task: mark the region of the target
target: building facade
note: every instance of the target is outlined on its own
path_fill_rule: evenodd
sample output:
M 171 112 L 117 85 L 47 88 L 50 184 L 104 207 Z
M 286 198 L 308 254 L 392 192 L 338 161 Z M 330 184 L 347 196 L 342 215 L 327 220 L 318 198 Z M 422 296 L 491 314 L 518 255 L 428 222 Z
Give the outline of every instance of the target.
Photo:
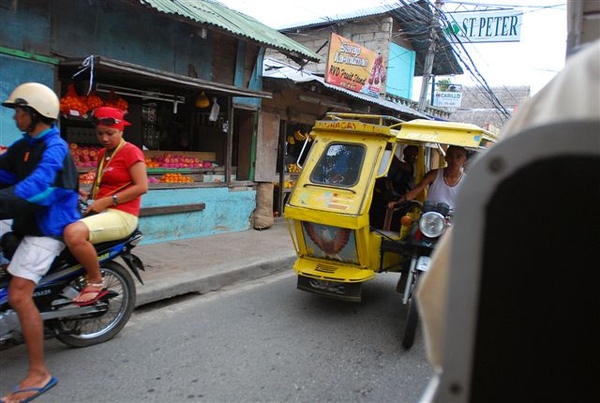
M 89 117 L 90 101 L 117 104 L 128 111 L 127 119 L 133 124 L 125 132 L 125 139 L 144 149 L 151 183 L 149 193 L 143 197 L 140 224 L 147 243 L 244 230 L 250 228 L 256 204 L 255 161 L 263 145 L 257 139 L 262 131 L 260 102 L 273 96 L 262 88 L 262 59 L 266 48 L 274 49 L 299 62 L 320 59 L 317 54 L 249 17 L 210 1 L 116 0 L 96 1 L 54 0 L 49 1 L 21 0 L 16 2 L 5 2 L 0 11 L 0 95 L 4 100 L 17 85 L 30 81 L 41 82 L 54 89 L 63 101 L 67 99 L 77 102 L 61 102 L 60 130 L 63 137 L 71 144 L 82 178 L 82 187 L 89 186 L 89 176 L 93 169 L 95 151 L 98 147 Z M 9 145 L 19 137 L 10 109 L 0 108 L 0 144 Z

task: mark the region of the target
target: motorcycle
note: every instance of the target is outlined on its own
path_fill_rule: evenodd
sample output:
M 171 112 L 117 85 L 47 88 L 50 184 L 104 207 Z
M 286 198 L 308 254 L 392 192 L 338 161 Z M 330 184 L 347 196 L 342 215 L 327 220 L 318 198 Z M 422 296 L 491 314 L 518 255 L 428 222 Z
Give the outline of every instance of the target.
M 124 239 L 102 243 L 95 245 L 97 252 L 101 271 L 108 290 L 107 294 L 92 305 L 79 306 L 71 301 L 86 285 L 85 270 L 71 254 L 67 248 L 54 260 L 48 272 L 39 282 L 34 289 L 33 298 L 44 322 L 45 339 L 54 338 L 71 347 L 87 347 L 110 340 L 120 332 L 129 320 L 135 307 L 136 297 L 135 281 L 132 275 L 143 285 L 140 273 L 144 268 L 142 261 L 130 251 L 142 240 L 143 234 L 137 229 L 131 235 Z M 0 269 L 0 350 L 24 342 L 17 314 L 8 304 L 8 287 L 11 276 L 7 271 Z M 19 241 L 13 233 L 7 232 L 2 237 L 2 251 L 7 260 L 11 257 Z M 129 270 L 114 259 L 122 258 Z
M 444 203 L 436 203 L 426 202 L 424 205 L 417 201 L 409 201 L 402 204 L 397 208 L 411 211 L 403 221 L 403 229 L 407 231 L 406 237 L 401 241 L 389 238 L 382 241 L 382 249 L 401 254 L 408 263 L 408 267 L 401 271 L 401 275 L 397 286 L 397 291 L 402 294 L 402 303 L 407 306 L 407 315 L 405 321 L 402 344 L 405 349 L 410 349 L 414 342 L 416 330 L 419 318 L 416 299 L 414 293 L 421 277 L 429 268 L 431 255 L 439 239 L 451 225 L 452 214 L 448 205 Z

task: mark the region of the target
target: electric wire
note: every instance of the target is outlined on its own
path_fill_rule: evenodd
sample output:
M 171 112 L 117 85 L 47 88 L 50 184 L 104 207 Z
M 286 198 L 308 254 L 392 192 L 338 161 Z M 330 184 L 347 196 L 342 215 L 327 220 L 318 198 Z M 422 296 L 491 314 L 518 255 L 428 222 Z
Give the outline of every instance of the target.
M 400 20 L 410 19 L 414 23 L 418 24 L 409 31 L 401 30 L 398 34 L 410 34 L 412 42 L 420 42 L 422 46 L 431 40 L 430 35 L 431 30 L 436 28 L 431 25 L 433 21 L 433 13 L 437 11 L 440 17 L 440 24 L 438 28 L 441 33 L 444 26 L 448 26 L 450 20 L 445 11 L 439 9 L 428 0 L 400 0 L 395 4 L 387 3 L 383 5 L 382 9 L 387 11 Z M 452 34 L 457 45 L 453 46 L 449 41 L 438 42 L 436 56 L 439 62 L 451 63 L 450 54 L 454 56 L 456 61 L 465 69 L 476 84 L 476 88 L 490 101 L 503 120 L 510 118 L 510 113 L 494 93 L 471 57 L 463 42 L 457 35 Z M 320 38 L 319 32 L 323 30 L 338 33 L 338 25 L 340 21 L 327 17 L 318 17 L 324 19 L 322 21 L 304 25 L 307 29 L 303 34 L 291 32 L 294 27 L 282 28 L 283 32 L 287 30 L 289 35 L 300 35 L 304 38 Z M 444 4 L 451 3 L 464 7 L 464 5 L 489 8 L 511 7 L 529 9 L 534 11 L 547 8 L 557 8 L 565 5 L 537 6 L 494 4 L 483 4 L 472 2 L 462 2 L 445 1 Z M 366 24 L 378 21 L 377 15 L 383 13 L 378 13 L 372 17 L 359 15 L 363 13 L 368 14 L 369 10 L 357 10 L 355 19 L 360 19 Z M 312 35 L 310 25 L 327 25 L 321 28 L 317 28 Z M 505 91 L 516 100 L 508 88 L 504 87 Z M 352 16 L 343 20 L 353 20 Z M 440 61 L 439 57 L 446 57 Z M 401 7 L 402 11 L 397 10 Z M 299 26 L 295 28 L 303 28 Z
M 482 94 L 487 97 L 492 104 L 498 111 L 501 116 L 502 120 L 510 118 L 511 114 L 504 106 L 490 87 L 486 80 L 478 69 L 466 48 L 463 42 L 453 30 L 447 30 L 448 33 L 463 51 L 465 56 L 469 60 L 465 60 L 461 54 L 453 47 L 452 48 L 454 54 L 479 85 L 483 91 Z M 432 5 L 439 13 L 440 19 L 446 27 L 450 27 L 450 19 L 444 11 L 439 9 L 434 5 Z

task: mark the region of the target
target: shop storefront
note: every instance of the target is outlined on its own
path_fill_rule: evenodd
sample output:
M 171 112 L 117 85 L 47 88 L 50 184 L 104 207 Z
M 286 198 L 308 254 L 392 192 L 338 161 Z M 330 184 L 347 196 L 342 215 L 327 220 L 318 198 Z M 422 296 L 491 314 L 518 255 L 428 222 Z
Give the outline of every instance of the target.
M 247 90 L 163 72 L 100 56 L 90 56 L 85 58 L 61 61 L 58 66 L 58 74 L 61 90 L 61 133 L 68 142 L 80 173 L 80 184 L 84 188 L 92 183 L 96 164 L 95 157 L 99 148 L 88 114 L 93 108 L 104 105 L 112 105 L 128 111 L 127 117 L 132 125 L 125 130 L 125 139 L 144 149 L 149 180 L 149 192 L 143 198 L 140 225 L 145 231 L 147 242 L 171 240 L 186 237 L 209 235 L 213 232 L 228 232 L 246 229 L 255 204 L 256 185 L 251 177 L 250 145 L 252 141 L 252 122 L 257 112 L 251 109 L 235 107 L 234 100 L 245 97 L 252 100 L 271 97 L 269 92 Z
M 39 81 L 54 89 L 61 99 L 63 108 L 59 122 L 62 136 L 68 141 L 79 168 L 82 187 L 89 187 L 98 148 L 88 112 L 101 104 L 111 104 L 128 110 L 127 119 L 133 124 L 125 129 L 125 139 L 144 149 L 150 181 L 149 191 L 142 199 L 140 226 L 145 235 L 144 243 L 153 243 L 251 229 L 261 174 L 276 167 L 260 166 L 270 160 L 261 157 L 269 152 L 261 139 L 272 120 L 261 109 L 261 101 L 272 96 L 270 92 L 261 90 L 262 57 L 267 48 L 273 48 L 299 60 L 306 58 L 318 60 L 318 55 L 271 29 L 217 3 L 202 0 L 192 8 L 179 1 L 165 2 L 150 0 L 142 2 L 40 2 L 33 0 L 22 0 L 0 9 L 0 18 L 12 23 L 0 26 L 0 96 L 6 97 L 16 85 L 29 81 Z M 8 146 L 19 137 L 10 110 L 0 111 L 0 145 Z

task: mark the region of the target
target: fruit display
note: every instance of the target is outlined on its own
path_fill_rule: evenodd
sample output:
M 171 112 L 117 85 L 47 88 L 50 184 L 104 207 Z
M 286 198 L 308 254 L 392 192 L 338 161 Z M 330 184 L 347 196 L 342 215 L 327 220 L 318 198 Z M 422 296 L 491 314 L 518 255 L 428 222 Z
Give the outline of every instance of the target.
M 66 116 L 79 117 L 85 118 L 88 117 L 88 113 L 97 108 L 103 106 L 110 106 L 118 108 L 122 110 L 127 110 L 129 106 L 128 102 L 119 96 L 112 90 L 104 101 L 95 91 L 91 91 L 88 95 L 79 95 L 76 91 L 74 84 L 69 84 L 67 88 L 67 93 L 60 100 L 60 113 Z
M 302 133 L 300 130 L 296 130 L 292 135 L 288 135 L 286 139 L 287 142 L 291 145 L 292 145 L 306 141 L 306 140 L 311 141 L 315 138 L 311 131 L 311 133 Z
M 96 167 L 98 154 L 101 148 L 102 147 L 90 146 L 81 146 L 76 143 L 70 143 L 69 146 L 70 152 L 73 157 L 76 166 L 80 168 Z
M 92 91 L 87 97 L 86 100 L 86 104 L 89 112 L 95 109 L 103 106 L 104 104 L 103 100 L 94 92 L 96 91 Z
M 176 172 L 174 173 L 166 173 L 162 175 L 159 179 L 160 184 L 161 183 L 187 183 L 194 182 L 193 178 L 190 176 L 181 174 L 181 173 Z
M 287 165 L 287 171 L 290 173 L 300 173 L 301 171 L 300 167 L 296 164 L 294 163 L 290 163 L 288 164 Z
M 282 183 L 282 188 L 285 189 L 290 189 L 294 187 L 297 181 L 290 178 L 287 179 L 285 179 Z M 273 182 L 273 183 L 275 187 L 279 187 L 281 183 L 277 182 Z
M 211 169 L 219 166 L 217 163 L 209 161 L 203 161 L 196 157 L 184 155 L 167 153 L 145 158 L 145 163 L 148 168 L 196 168 Z
M 94 181 L 96 176 L 96 172 L 95 170 L 91 170 L 91 171 L 79 175 L 79 183 L 84 185 L 93 184 Z
M 109 106 L 117 108 L 123 110 L 128 110 L 129 106 L 127 101 L 117 95 L 114 90 L 111 90 L 104 104 L 105 106 Z
M 82 117 L 88 112 L 88 107 L 85 98 L 78 95 L 75 89 L 74 84 L 69 84 L 66 95 L 60 99 L 60 111 L 63 115 L 67 115 L 78 116 Z

